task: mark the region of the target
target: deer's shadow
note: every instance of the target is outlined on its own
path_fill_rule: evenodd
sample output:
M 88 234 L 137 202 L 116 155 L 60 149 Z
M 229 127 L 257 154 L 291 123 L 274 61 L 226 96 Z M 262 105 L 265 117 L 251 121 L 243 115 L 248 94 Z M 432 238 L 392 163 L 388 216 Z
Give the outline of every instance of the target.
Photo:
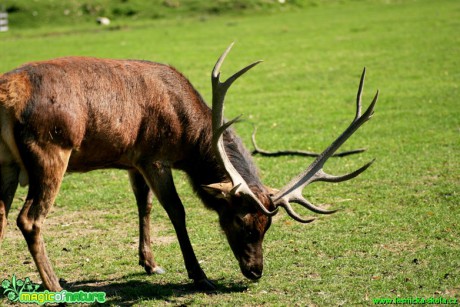
M 188 295 L 196 293 L 204 293 L 211 295 L 225 293 L 243 292 L 247 290 L 248 286 L 241 282 L 230 282 L 223 280 L 217 281 L 217 289 L 212 291 L 207 291 L 199 290 L 193 282 L 175 283 L 157 283 L 154 281 L 149 282 L 142 278 L 136 279 L 136 274 L 132 274 L 124 277 L 110 280 L 88 280 L 60 283 L 67 291 L 74 292 L 82 291 L 89 292 L 106 292 L 106 303 L 121 306 L 130 306 L 142 300 L 153 300 L 182 305 L 188 303 L 182 298 Z M 125 278 L 130 280 L 124 280 Z

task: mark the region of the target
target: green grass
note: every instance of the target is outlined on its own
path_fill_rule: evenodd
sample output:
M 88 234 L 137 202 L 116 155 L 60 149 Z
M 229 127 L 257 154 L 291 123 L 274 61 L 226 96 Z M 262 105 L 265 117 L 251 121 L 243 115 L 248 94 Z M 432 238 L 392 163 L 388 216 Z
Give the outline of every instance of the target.
M 318 6 L 324 3 L 335 4 L 342 2 L 337 0 L 292 0 L 281 3 L 277 0 L 218 0 L 212 1 L 190 0 L 152 0 L 148 1 L 138 0 L 74 0 L 70 1 L 48 0 L 36 0 L 32 1 L 22 0 L 1 0 L 0 9 L 9 13 L 11 22 L 15 27 L 26 28 L 32 27 L 36 28 L 45 25 L 61 26 L 95 22 L 97 17 L 105 16 L 116 22 L 129 22 L 148 19 L 153 20 L 170 18 L 181 19 L 185 17 L 192 17 L 201 19 L 217 15 L 254 14 L 272 12 L 282 12 Z
M 146 276 L 137 262 L 137 213 L 126 174 L 118 171 L 102 171 L 66 176 L 56 204 L 47 219 L 44 234 L 49 254 L 57 274 L 68 282 L 69 288 L 108 292 L 109 303 L 116 305 L 215 305 L 372 305 L 372 299 L 379 297 L 443 297 L 460 299 L 459 187 L 460 177 L 460 109 L 458 100 L 460 75 L 460 2 L 444 1 L 404 1 L 368 2 L 346 1 L 276 13 L 214 16 L 207 18 L 170 18 L 130 21 L 106 30 L 87 24 L 77 27 L 64 25 L 58 29 L 51 26 L 0 33 L 0 71 L 7 71 L 25 62 L 67 55 L 88 55 L 102 57 L 147 59 L 172 64 L 185 74 L 208 101 L 210 96 L 210 71 L 216 59 L 231 41 L 237 41 L 223 68 L 224 77 L 250 62 L 262 58 L 264 62 L 235 84 L 229 92 L 226 107 L 226 117 L 230 118 L 243 113 L 247 121 L 236 127 L 249 148 L 252 122 L 258 124 L 258 144 L 267 149 L 293 148 L 319 151 L 329 144 L 347 125 L 353 116 L 355 95 L 362 67 L 366 65 L 368 71 L 364 95 L 365 105 L 370 102 L 376 89 L 382 90 L 374 118 L 356 133 L 343 149 L 367 147 L 369 151 L 358 156 L 330 160 L 325 169 L 336 174 L 350 171 L 372 159 L 377 159 L 371 168 L 353 181 L 340 184 L 319 184 L 306 188 L 304 195 L 316 203 L 331 203 L 343 209 L 332 216 L 322 216 L 310 225 L 299 225 L 281 211 L 265 238 L 265 276 L 257 283 L 248 282 L 243 276 L 218 226 L 216 214 L 205 209 L 193 194 L 183 173 L 175 173 L 176 183 L 188 215 L 188 227 L 192 243 L 206 273 L 220 285 L 216 293 L 195 293 L 188 280 L 174 232 L 163 210 L 156 202 L 152 216 L 153 248 L 157 260 L 168 272 L 161 276 Z M 20 189 L 9 217 L 10 224 L 0 250 L 0 278 L 8 278 L 14 273 L 19 277 L 40 281 L 24 241 L 15 223 L 26 189 Z M 265 184 L 279 188 L 305 167 L 311 159 L 290 157 L 272 158 L 255 157 Z

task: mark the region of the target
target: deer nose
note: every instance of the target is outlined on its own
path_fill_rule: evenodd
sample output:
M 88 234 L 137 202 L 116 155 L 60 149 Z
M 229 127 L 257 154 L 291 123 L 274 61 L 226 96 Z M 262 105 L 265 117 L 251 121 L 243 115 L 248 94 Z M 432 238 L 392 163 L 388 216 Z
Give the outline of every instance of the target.
M 251 271 L 252 275 L 252 278 L 250 279 L 256 280 L 260 279 L 262 276 L 262 270 L 256 269 L 258 270 L 253 270 Z
M 248 269 L 243 271 L 244 276 L 248 278 L 249 279 L 253 280 L 257 280 L 261 278 L 262 276 L 262 268 L 254 267 Z

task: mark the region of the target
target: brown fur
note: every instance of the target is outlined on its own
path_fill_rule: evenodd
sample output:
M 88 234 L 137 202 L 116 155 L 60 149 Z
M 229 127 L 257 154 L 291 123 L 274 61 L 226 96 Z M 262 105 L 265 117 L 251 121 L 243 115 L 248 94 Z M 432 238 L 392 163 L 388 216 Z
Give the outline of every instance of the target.
M 139 154 L 148 152 L 153 155 L 162 156 L 174 154 L 185 154 L 181 148 L 185 133 L 186 141 L 193 141 L 197 139 L 201 132 L 199 121 L 210 115 L 201 111 L 198 118 L 190 117 L 190 113 L 195 112 L 197 104 L 203 103 L 186 91 L 191 89 L 186 79 L 172 68 L 159 64 L 146 62 L 105 60 L 90 58 L 64 58 L 55 60 L 27 65 L 19 69 L 23 75 L 26 71 L 30 76 L 34 93 L 33 100 L 22 114 L 16 117 L 23 122 L 27 122 L 27 127 L 31 134 L 29 137 L 44 143 L 50 142 L 73 150 L 68 169 L 72 171 L 83 171 L 105 167 L 130 168 L 143 158 Z M 195 120 L 188 124 L 188 129 L 183 131 L 184 120 Z M 184 158 L 177 156 L 171 157 L 172 161 Z M 202 111 L 208 111 L 204 107 L 199 105 Z
M 0 76 L 0 165 L 1 169 L 0 206 L 0 238 L 4 232 L 8 212 L 18 181 L 29 183 L 28 195 L 17 221 L 47 289 L 58 292 L 61 288 L 46 253 L 41 233 L 42 224 L 55 199 L 65 172 L 81 172 L 104 168 L 128 169 L 139 212 L 140 231 L 139 262 L 149 274 L 163 271 L 155 262 L 150 247 L 150 213 L 152 202 L 152 191 L 166 210 L 175 228 L 189 276 L 202 286 L 211 287 L 194 254 L 185 227 L 185 213 L 172 181 L 171 168 L 182 169 L 188 174 L 197 193 L 208 207 L 218 212 L 222 226 L 228 235 L 230 244 L 241 265 L 243 273 L 251 278 L 259 278 L 262 270 L 261 242 L 271 219 L 257 213 L 255 209 L 237 196 L 232 199 L 219 199 L 207 193 L 201 185 L 230 180 L 219 165 L 211 149 L 211 111 L 199 94 L 182 74 L 170 66 L 146 61 L 100 59 L 83 57 L 69 57 L 27 64 Z M 233 132 L 228 130 L 223 136 L 231 161 L 257 194 L 263 195 L 267 192 L 258 179 L 256 169 L 247 151 Z M 251 239 L 246 248 L 240 244 L 245 241 L 240 239 L 248 227 L 253 228 L 256 240 Z M 249 213 L 250 217 L 245 220 L 246 226 L 235 226 L 231 218 Z M 261 200 L 267 207 L 274 206 L 267 197 L 261 196 Z
M 26 73 L 22 72 L 6 76 L 0 76 L 0 104 L 7 108 L 12 110 L 13 114 L 18 118 L 23 111 L 32 94 L 32 90 L 30 82 L 29 77 Z

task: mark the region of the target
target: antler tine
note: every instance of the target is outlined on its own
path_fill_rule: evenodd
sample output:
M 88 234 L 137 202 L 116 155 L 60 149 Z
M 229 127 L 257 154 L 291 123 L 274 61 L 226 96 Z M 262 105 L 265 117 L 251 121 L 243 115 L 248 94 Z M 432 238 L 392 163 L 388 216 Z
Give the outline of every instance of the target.
M 252 63 L 248 65 L 239 71 L 235 73 L 224 82 L 220 84 L 226 85 L 223 87 L 226 91 L 229 88 L 234 81 L 250 69 L 261 62 L 262 62 L 262 60 L 258 60 L 258 61 Z M 235 43 L 231 43 L 227 48 L 224 53 L 220 56 L 213 69 L 212 73 L 212 77 L 215 78 L 219 79 L 220 73 L 220 69 L 226 57 L 230 51 L 234 44 Z
M 336 176 L 328 174 L 321 170 L 317 173 L 321 173 L 321 176 L 318 176 L 315 180 L 311 180 L 314 181 L 337 182 L 347 181 L 356 177 L 363 172 L 375 162 L 375 159 L 366 164 L 360 168 L 350 173 L 344 175 L 338 176 Z
M 246 197 L 250 197 L 260 208 L 265 215 L 272 216 L 276 214 L 279 210 L 269 211 L 265 207 L 253 193 L 242 176 L 240 175 L 231 162 L 226 152 L 223 140 L 223 132 L 234 123 L 239 120 L 240 116 L 226 123 L 224 123 L 223 113 L 225 96 L 227 91 L 234 81 L 261 61 L 254 62 L 234 74 L 224 82 L 220 82 L 220 69 L 227 55 L 231 49 L 234 43 L 232 43 L 219 58 L 212 71 L 211 82 L 212 80 L 212 116 L 213 142 L 213 148 L 220 163 L 231 180 L 233 185 L 232 193 L 235 194 L 239 193 Z
M 361 98 L 365 75 L 365 70 L 364 68 L 360 81 L 356 103 L 356 114 L 354 119 L 345 131 L 327 148 L 323 151 L 307 169 L 292 180 L 274 196 L 271 198 L 276 206 L 282 206 L 286 208 L 286 203 L 293 202 L 298 203 L 311 210 L 318 213 L 327 214 L 335 212 L 318 208 L 314 206 L 302 197 L 302 190 L 309 184 L 315 181 L 339 182 L 351 179 L 357 176 L 368 168 L 374 161 L 372 161 L 355 171 L 345 175 L 339 176 L 335 176 L 325 173 L 322 169 L 325 163 L 344 142 L 361 126 L 372 117 L 379 92 L 378 90 L 373 100 L 365 112 L 361 115 Z
M 260 60 L 250 64 L 234 74 L 225 81 L 223 82 L 220 81 L 220 70 L 223 63 L 226 57 L 230 51 L 234 44 L 235 43 L 231 43 L 217 61 L 212 71 L 211 77 L 213 98 L 212 106 L 213 114 L 213 130 L 216 130 L 217 128 L 222 126 L 224 120 L 223 115 L 224 100 L 227 91 L 232 84 L 236 80 L 250 69 L 258 64 L 263 61 Z
M 220 74 L 220 69 L 226 57 L 230 51 L 234 44 L 234 42 L 232 42 L 226 49 L 222 55 L 220 56 L 215 65 L 212 72 L 212 77 L 214 78 L 218 78 Z
M 360 80 L 360 82 L 357 94 L 356 105 L 356 115 L 354 121 L 355 121 L 361 116 L 362 100 L 362 94 L 364 83 L 366 68 L 364 67 Z
M 304 218 L 297 214 L 293 209 L 289 203 L 290 202 L 281 202 L 278 206 L 284 207 L 289 216 L 293 218 L 295 220 L 301 223 L 310 223 L 317 219 L 315 218 Z
M 298 197 L 293 199 L 291 199 L 291 202 L 299 204 L 308 209 L 316 213 L 323 214 L 330 214 L 334 213 L 338 211 L 338 209 L 329 210 L 318 207 L 312 204 L 303 197 L 301 196 Z

